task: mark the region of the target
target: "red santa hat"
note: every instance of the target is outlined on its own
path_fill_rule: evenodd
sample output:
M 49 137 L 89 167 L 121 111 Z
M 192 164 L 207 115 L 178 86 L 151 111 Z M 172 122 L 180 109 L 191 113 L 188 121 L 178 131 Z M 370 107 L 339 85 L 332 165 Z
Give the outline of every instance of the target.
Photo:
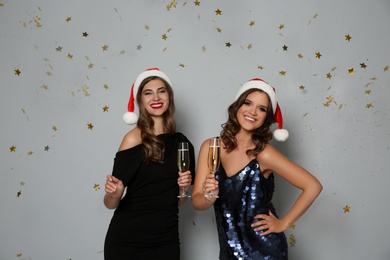
M 276 98 L 275 89 L 267 83 L 261 79 L 257 78 L 255 78 L 250 80 L 240 87 L 240 88 L 235 98 L 236 101 L 240 96 L 242 94 L 246 91 L 250 89 L 259 89 L 265 92 L 269 97 L 271 101 L 272 106 L 274 115 L 277 123 L 278 123 L 278 129 L 275 130 L 273 134 L 274 138 L 278 141 L 282 142 L 288 139 L 289 135 L 288 131 L 285 129 L 283 129 L 283 119 L 280 107 L 279 106 Z
M 138 115 L 134 112 L 135 104 L 134 99 L 135 101 L 135 95 L 136 97 L 140 85 L 146 78 L 150 77 L 155 76 L 159 77 L 163 79 L 170 85 L 172 85 L 170 80 L 166 74 L 158 69 L 159 68 L 149 68 L 138 76 L 132 86 L 130 94 L 130 98 L 128 104 L 128 111 L 123 115 L 123 119 L 127 125 L 128 124 L 133 125 L 134 123 L 135 125 L 138 120 Z

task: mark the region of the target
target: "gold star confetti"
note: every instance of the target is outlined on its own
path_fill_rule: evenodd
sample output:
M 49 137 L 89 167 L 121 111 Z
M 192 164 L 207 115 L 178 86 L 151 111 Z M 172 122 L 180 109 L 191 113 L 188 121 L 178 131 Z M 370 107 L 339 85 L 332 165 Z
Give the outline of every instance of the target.
M 320 52 L 316 52 L 315 54 L 317 59 L 320 59 L 322 55 L 321 54 Z
M 71 60 L 73 59 L 73 55 L 72 55 L 68 53 L 69 54 L 65 57 L 68 58 L 70 60 Z
M 283 46 L 282 45 L 283 51 L 287 51 L 288 50 L 288 46 L 284 45 Z
M 384 69 L 384 71 L 389 71 L 389 66 L 385 66 Z
M 300 90 L 304 90 L 305 88 L 306 87 L 302 85 L 300 86 L 299 87 Z
M 17 197 L 20 197 L 22 193 L 23 192 L 19 191 L 17 193 Z
M 48 85 L 44 84 L 40 87 L 43 88 L 44 90 L 48 90 Z
M 368 95 L 371 94 L 371 90 L 366 90 L 365 93 L 366 94 Z
M 192 221 L 193 226 L 197 226 L 196 225 L 195 221 Z
M 326 76 L 328 79 L 331 79 L 332 77 L 331 73 L 327 73 Z
M 103 112 L 108 112 L 109 108 L 107 105 L 102 108 L 103 110 Z
M 284 70 L 283 70 L 278 73 L 282 76 L 285 76 L 286 75 L 286 71 Z
M 123 50 L 119 53 L 122 55 L 125 54 L 125 50 Z
M 22 72 L 18 69 L 15 69 L 14 71 L 15 75 L 19 76 L 21 73 Z
M 326 107 L 330 107 L 328 106 L 333 102 L 334 98 L 332 96 L 328 96 L 327 98 L 326 96 L 326 100 L 327 100 L 325 104 L 324 102 L 324 106 Z
M 57 127 L 54 125 L 53 124 L 52 129 L 53 131 L 57 131 Z
M 102 50 L 105 51 L 107 51 L 109 46 L 105 44 L 105 45 L 102 46 Z
M 16 257 L 22 257 L 24 255 L 22 253 L 18 253 L 17 255 L 16 253 Z
M 355 73 L 354 69 L 352 68 L 350 69 L 348 69 L 348 74 L 350 75 L 354 75 Z
M 352 40 L 351 39 L 351 36 L 348 34 L 345 35 L 345 40 L 348 41 Z
M 290 223 L 289 226 L 289 228 L 294 229 L 295 229 L 296 226 L 295 223 Z
M 94 126 L 93 125 L 92 123 L 88 123 L 87 125 L 88 129 L 92 130 Z
M 47 76 L 52 76 L 52 72 L 47 71 L 47 73 L 46 71 Z
M 284 24 L 280 24 L 279 27 L 280 30 L 284 29 Z
M 84 96 L 90 96 L 89 89 L 89 87 L 85 85 L 83 85 L 81 89 L 84 94 Z
M 89 63 L 88 65 L 88 69 L 92 69 L 94 65 L 95 64 Z
M 347 206 L 343 207 L 344 213 L 349 212 L 350 212 L 350 206 L 346 205 Z
M 57 52 L 61 52 L 63 48 L 64 47 L 58 46 L 56 49 Z
M 137 45 L 137 50 L 141 50 L 142 49 L 142 45 Z
M 10 152 L 15 152 L 16 150 L 16 146 L 12 145 L 9 149 L 10 149 Z
M 365 63 L 360 63 L 360 67 L 364 69 L 366 69 L 367 65 L 366 67 Z
M 67 17 L 66 20 L 66 22 L 70 22 L 72 19 L 72 17 Z
M 183 68 L 185 67 L 185 64 L 181 63 L 178 65 Z
M 256 25 L 255 24 L 255 21 L 250 21 L 249 25 L 252 26 Z
M 202 3 L 197 0 L 194 2 L 195 7 L 196 6 L 200 6 L 200 3 Z
M 144 27 L 147 31 L 148 30 L 150 29 L 149 25 L 145 25 Z
M 254 46 L 252 44 L 248 44 L 247 49 L 250 49 Z
M 87 32 L 83 32 L 82 35 L 84 37 L 88 37 L 89 34 Z
M 296 240 L 294 235 L 292 233 L 289 238 L 289 245 L 292 247 L 296 245 Z
M 206 52 L 206 50 L 207 50 L 205 45 L 204 44 L 201 48 L 202 52 Z
M 94 187 L 93 187 L 96 191 L 100 189 L 100 185 L 98 184 L 94 184 Z
M 27 153 L 29 157 L 30 156 L 34 154 L 32 153 L 34 152 L 30 151 Z
M 218 15 L 222 15 L 222 11 L 220 9 L 216 9 L 218 10 L 215 10 L 215 14 Z
M 217 32 L 221 33 L 222 31 L 223 30 L 219 27 L 215 30 L 217 30 Z
M 44 147 L 44 151 L 49 151 L 49 149 L 50 149 L 48 145 Z
M 22 181 L 20 182 L 19 183 L 20 186 L 24 186 L 26 184 Z
M 225 46 L 229 48 L 233 45 L 229 42 L 226 42 L 225 45 Z
M 256 67 L 261 70 L 265 69 L 264 68 L 263 66 L 259 65 Z
M 165 40 L 169 37 L 165 34 L 163 34 L 162 37 L 163 40 Z
M 2 3 L 0 3 L 0 7 L 3 7 L 5 5 Z
M 298 56 L 298 58 L 302 59 L 303 57 L 303 55 L 299 53 L 297 56 Z
M 372 103 L 368 103 L 366 106 L 367 109 L 368 107 L 368 109 L 373 107 Z
M 103 86 L 107 91 L 108 87 L 109 89 L 108 84 L 104 84 Z
M 342 109 L 343 105 L 344 104 L 340 104 L 338 108 L 339 110 Z

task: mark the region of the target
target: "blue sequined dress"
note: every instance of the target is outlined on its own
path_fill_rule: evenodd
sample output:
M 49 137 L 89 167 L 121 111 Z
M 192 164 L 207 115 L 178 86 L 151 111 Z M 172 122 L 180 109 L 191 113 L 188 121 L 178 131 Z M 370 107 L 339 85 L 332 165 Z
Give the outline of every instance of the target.
M 265 236 L 261 236 L 261 232 L 255 232 L 250 225 L 257 220 L 253 218 L 258 214 L 266 214 L 270 211 L 277 217 L 275 209 L 271 201 L 274 190 L 274 176 L 272 173 L 267 180 L 263 175 L 256 159 L 252 159 L 241 171 L 230 177 L 227 176 L 222 164 L 216 173 L 216 178 L 219 182 L 219 197 L 214 204 L 219 239 L 220 249 L 219 259 L 224 260 L 231 260 L 235 259 L 246 260 L 273 260 L 288 259 L 287 252 L 287 241 L 284 233 L 272 233 Z

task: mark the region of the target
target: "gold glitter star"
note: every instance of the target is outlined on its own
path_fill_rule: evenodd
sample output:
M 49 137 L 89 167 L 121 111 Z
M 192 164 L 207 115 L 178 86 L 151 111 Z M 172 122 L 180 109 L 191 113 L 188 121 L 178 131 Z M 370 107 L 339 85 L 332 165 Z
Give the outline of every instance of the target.
M 72 55 L 68 53 L 68 55 L 66 57 L 70 60 L 74 59 L 73 58 L 73 55 Z
M 46 71 L 47 76 L 52 76 L 52 72 L 47 71 L 47 73 Z
M 256 67 L 261 70 L 265 69 L 264 68 L 263 66 L 259 65 Z
M 106 90 L 107 89 L 109 88 L 108 85 L 108 84 L 104 84 L 103 86 Z
M 282 45 L 283 51 L 287 51 L 288 50 L 288 46 L 284 45 L 283 46 Z
M 125 54 L 125 50 L 123 50 L 119 53 L 122 55 Z
M 165 34 L 163 34 L 162 37 L 163 40 L 165 40 L 169 37 Z
M 44 147 L 44 151 L 49 151 L 49 149 L 50 149 L 48 145 Z
M 61 52 L 63 48 L 64 47 L 58 46 L 56 49 L 57 52 Z
M 21 73 L 22 72 L 18 69 L 15 69 L 14 71 L 15 75 L 19 76 Z
M 280 30 L 284 29 L 284 24 L 280 24 L 279 27 Z
M 10 152 L 15 152 L 16 150 L 16 146 L 12 145 L 9 149 L 10 149 Z
M 142 49 L 142 45 L 137 45 L 137 50 L 141 50 Z
M 282 76 L 285 76 L 286 75 L 286 71 L 284 70 L 283 70 L 278 73 Z
M 2 3 L 0 3 L 0 7 L 3 7 L 5 5 Z
M 144 27 L 147 31 L 148 30 L 150 29 L 149 25 L 145 25 Z
M 351 39 L 351 36 L 348 34 L 345 35 L 345 40 L 348 41 L 352 40 Z
M 306 86 L 303 85 L 299 86 L 300 91 L 301 90 L 304 90 L 306 88 L 304 87 Z
M 206 46 L 203 45 L 201 48 L 202 52 L 206 52 L 207 48 L 206 50 Z
M 290 223 L 289 226 L 289 228 L 294 229 L 295 229 L 296 226 L 295 223 Z
M 57 131 L 57 127 L 54 125 L 53 124 L 52 129 L 53 131 Z
M 107 51 L 109 46 L 105 44 L 106 45 L 102 46 L 103 51 Z
M 365 93 L 366 94 L 368 95 L 371 94 L 372 91 L 370 90 L 366 90 Z
M 349 212 L 350 212 L 350 206 L 346 205 L 347 206 L 343 207 L 344 213 Z
M 93 125 L 92 123 L 88 123 L 88 125 L 87 123 L 88 129 L 92 130 L 94 126 Z
M 368 103 L 366 106 L 367 109 L 368 107 L 368 109 L 373 107 L 372 103 Z
M 93 187 L 96 191 L 100 189 L 100 185 L 98 184 L 94 184 L 94 187 Z
M 215 10 L 216 15 L 222 15 L 222 11 L 220 9 L 216 9 L 218 10 Z
M 384 71 L 388 71 L 389 70 L 389 66 L 388 65 L 384 67 Z
M 17 193 L 17 197 L 20 197 L 22 193 L 23 192 L 19 191 Z
M 365 63 L 360 63 L 360 67 L 364 69 L 366 69 L 367 65 L 366 67 Z
M 27 153 L 29 157 L 30 156 L 34 154 L 32 153 L 34 152 L 30 151 Z
M 352 68 L 350 69 L 348 69 L 348 74 L 350 75 L 354 75 L 355 73 L 354 69 Z
M 20 184 L 20 186 L 24 186 L 26 184 L 22 181 L 18 184 Z
M 18 253 L 17 255 L 16 253 L 16 257 L 22 257 L 24 255 L 22 253 Z
M 195 7 L 196 6 L 200 6 L 200 3 L 202 3 L 197 0 L 194 2 Z
M 183 68 L 185 67 L 185 64 L 181 63 L 178 65 Z
M 87 32 L 83 32 L 82 35 L 84 37 L 88 37 L 89 34 Z
M 103 112 L 108 112 L 109 108 L 107 105 L 102 108 L 103 110 Z
M 252 44 L 248 44 L 248 45 L 247 49 L 251 49 L 253 47 Z
M 251 26 L 255 25 L 255 21 L 250 21 L 249 25 Z
M 66 20 L 66 22 L 70 22 L 72 19 L 72 17 L 67 17 Z
M 328 79 L 331 79 L 332 77 L 331 73 L 327 73 L 326 76 Z
M 296 240 L 294 235 L 292 233 L 289 238 L 289 244 L 291 247 L 296 245 Z
M 222 30 L 219 26 L 217 29 L 217 32 L 221 33 L 222 31 Z
M 94 65 L 95 64 L 89 63 L 88 65 L 88 69 L 92 69 Z
M 297 56 L 298 56 L 298 58 L 302 59 L 303 57 L 303 55 L 299 53 Z
M 315 54 L 317 59 L 320 59 L 322 55 L 321 54 L 320 52 L 316 52 Z
M 225 45 L 225 46 L 230 48 L 232 45 L 230 42 L 226 42 Z

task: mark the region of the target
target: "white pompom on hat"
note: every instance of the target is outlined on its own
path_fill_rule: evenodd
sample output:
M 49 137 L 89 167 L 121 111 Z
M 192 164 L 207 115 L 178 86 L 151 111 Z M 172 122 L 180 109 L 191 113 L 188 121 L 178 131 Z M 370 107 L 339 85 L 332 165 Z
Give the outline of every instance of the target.
M 157 68 L 150 68 L 140 74 L 136 79 L 131 88 L 130 97 L 128 104 L 128 110 L 123 116 L 123 120 L 124 120 L 126 124 L 132 125 L 137 123 L 138 119 L 138 115 L 134 112 L 135 104 L 134 100 L 137 93 L 140 85 L 145 79 L 149 77 L 156 76 L 161 78 L 165 80 L 168 84 L 172 86 L 171 82 L 167 75 L 163 72 L 161 71 Z
M 288 131 L 285 129 L 283 129 L 283 119 L 280 107 L 277 101 L 276 96 L 275 89 L 267 83 L 261 79 L 257 78 L 253 78 L 240 87 L 240 88 L 235 98 L 236 101 L 245 91 L 246 91 L 250 89 L 259 89 L 265 92 L 269 97 L 270 98 L 274 114 L 276 121 L 278 124 L 278 129 L 275 130 L 273 134 L 274 138 L 278 141 L 282 142 L 288 139 L 289 135 Z

